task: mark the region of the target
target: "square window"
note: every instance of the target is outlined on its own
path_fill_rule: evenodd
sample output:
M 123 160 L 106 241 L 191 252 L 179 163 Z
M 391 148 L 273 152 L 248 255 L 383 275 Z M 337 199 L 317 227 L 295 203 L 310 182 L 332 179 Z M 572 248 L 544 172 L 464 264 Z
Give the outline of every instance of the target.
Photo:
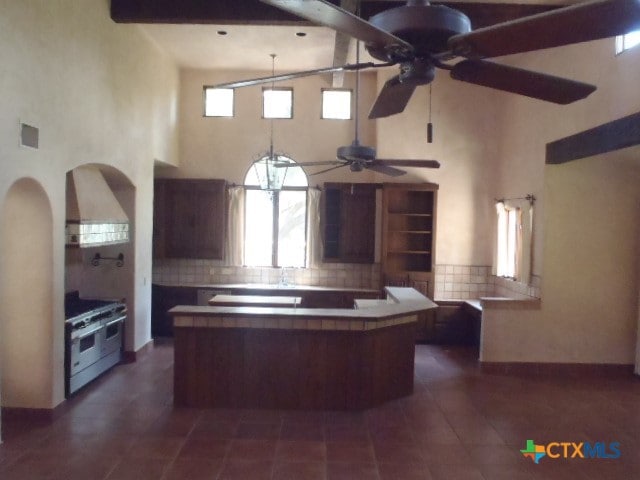
M 293 92 L 292 88 L 263 88 L 263 118 L 272 119 L 291 119 L 293 116 Z
M 205 104 L 204 115 L 207 117 L 234 117 L 234 90 L 232 89 L 205 87 L 204 90 L 204 98 Z
M 322 89 L 322 119 L 351 119 L 351 90 L 339 89 Z
M 616 36 L 616 55 L 617 55 L 640 44 L 640 30 L 637 30 L 624 35 Z

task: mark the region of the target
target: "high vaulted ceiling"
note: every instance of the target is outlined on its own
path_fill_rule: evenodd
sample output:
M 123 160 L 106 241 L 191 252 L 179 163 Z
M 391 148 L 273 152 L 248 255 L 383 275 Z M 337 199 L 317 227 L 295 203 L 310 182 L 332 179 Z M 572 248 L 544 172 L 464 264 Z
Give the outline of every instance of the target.
M 232 70 L 270 70 L 271 64 L 270 53 L 277 53 L 276 66 L 278 70 L 304 70 L 331 66 L 333 61 L 336 33 L 330 29 L 315 26 L 308 22 L 257 0 L 238 0 L 232 1 L 204 0 L 111 0 L 111 17 L 117 23 L 142 23 L 144 31 L 183 68 L 210 68 Z M 519 3 L 484 3 L 473 1 L 440 3 L 462 11 L 470 18 L 474 29 L 546 11 L 576 1 L 546 0 L 535 0 L 525 4 L 524 0 Z M 403 4 L 405 0 L 362 0 L 360 6 L 362 17 L 367 18 L 377 13 Z M 353 44 L 348 60 L 353 62 Z M 341 0 L 329 0 L 339 5 Z M 299 32 L 307 35 L 298 36 Z

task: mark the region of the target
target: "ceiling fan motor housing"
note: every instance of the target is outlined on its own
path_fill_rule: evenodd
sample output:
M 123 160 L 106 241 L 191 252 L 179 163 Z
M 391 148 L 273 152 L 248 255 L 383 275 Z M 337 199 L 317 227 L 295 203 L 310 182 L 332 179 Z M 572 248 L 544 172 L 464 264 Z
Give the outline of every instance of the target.
M 467 33 L 471 31 L 471 23 L 468 17 L 460 11 L 441 5 L 431 5 L 425 0 L 409 0 L 406 5 L 387 10 L 373 16 L 369 19 L 370 23 L 406 41 L 414 47 L 414 52 L 391 51 L 383 46 L 370 44 L 366 45 L 366 49 L 373 57 L 383 61 L 403 61 L 412 60 L 414 56 L 428 58 L 433 54 L 449 51 L 447 40 L 454 35 Z
M 351 145 L 338 147 L 336 155 L 338 159 L 346 161 L 355 161 L 362 160 L 366 161 L 375 159 L 376 155 L 376 149 L 372 147 L 360 144 L 355 140 Z

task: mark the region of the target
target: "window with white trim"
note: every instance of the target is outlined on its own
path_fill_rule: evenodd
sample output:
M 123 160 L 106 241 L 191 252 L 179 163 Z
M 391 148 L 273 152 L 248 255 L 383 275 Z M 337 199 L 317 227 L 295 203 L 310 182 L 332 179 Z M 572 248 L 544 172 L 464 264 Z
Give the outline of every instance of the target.
M 494 264 L 494 274 L 501 277 L 510 278 L 529 285 L 530 281 L 532 262 L 533 216 L 533 205 L 535 198 L 532 194 L 524 198 L 497 201 L 496 205 L 497 217 L 496 246 Z
M 267 88 L 263 88 L 263 118 L 268 119 L 289 119 L 293 118 L 293 88 L 281 88 L 269 87 Z
M 245 178 L 245 191 L 244 264 L 248 266 L 297 267 L 305 267 L 306 261 L 307 186 L 308 180 L 302 168 L 296 167 L 287 167 L 282 190 L 267 191 L 260 188 L 259 176 L 261 175 L 260 169 L 266 169 L 265 157 L 255 162 L 250 168 Z M 296 163 L 287 157 L 278 154 L 277 161 Z
M 204 117 L 234 117 L 234 89 L 217 88 L 209 87 L 204 87 Z
M 322 108 L 321 119 L 351 119 L 351 90 L 347 89 L 322 89 Z
M 498 216 L 497 239 L 496 275 L 501 277 L 516 278 L 517 264 L 518 223 L 519 209 L 506 207 L 503 202 L 497 203 Z

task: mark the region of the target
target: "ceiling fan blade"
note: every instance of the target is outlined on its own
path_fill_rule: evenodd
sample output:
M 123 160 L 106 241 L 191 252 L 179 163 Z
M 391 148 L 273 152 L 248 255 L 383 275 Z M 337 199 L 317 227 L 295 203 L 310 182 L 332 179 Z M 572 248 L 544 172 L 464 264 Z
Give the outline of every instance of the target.
M 371 68 L 389 67 L 394 63 L 385 63 L 361 62 L 363 63 L 350 64 L 334 67 L 328 67 L 324 68 L 290 73 L 231 82 L 214 85 L 213 88 L 237 88 L 282 81 L 327 73 L 331 73 L 343 71 L 353 71 Z
M 339 32 L 345 33 L 368 44 L 398 48 L 405 50 L 413 51 L 413 47 L 408 43 L 392 34 L 373 25 L 359 17 L 325 0 L 260 0 L 263 2 L 299 16 L 319 25 L 329 27 Z
M 364 168 L 393 177 L 397 177 L 406 174 L 405 170 L 401 170 L 394 167 L 378 163 L 370 163 L 364 164 Z
M 394 76 L 385 83 L 369 113 L 368 119 L 381 118 L 400 113 L 404 110 L 410 99 L 417 85 L 410 83 L 401 83 L 398 76 Z
M 334 165 L 338 165 L 343 166 L 344 162 L 336 160 L 330 160 L 328 161 L 323 161 L 301 162 L 290 163 L 288 162 L 279 162 L 272 164 L 277 168 L 298 167 L 315 166 Z
M 470 83 L 526 96 L 559 104 L 565 105 L 584 98 L 596 90 L 595 86 L 588 84 L 541 73 L 526 70 L 510 66 L 479 60 L 465 60 L 453 66 L 451 73 L 452 78 Z
M 413 167 L 424 168 L 440 168 L 440 163 L 435 160 L 422 160 L 400 159 L 377 159 L 373 162 L 391 166 Z
M 348 163 L 343 163 L 343 164 L 326 169 L 308 174 L 308 176 L 313 176 L 328 172 L 336 169 L 341 168 L 348 165 Z
M 472 58 L 492 57 L 537 50 L 610 37 L 627 33 L 640 28 L 640 2 L 636 0 L 593 0 L 502 23 L 451 37 L 448 42 L 449 48 L 457 55 Z

